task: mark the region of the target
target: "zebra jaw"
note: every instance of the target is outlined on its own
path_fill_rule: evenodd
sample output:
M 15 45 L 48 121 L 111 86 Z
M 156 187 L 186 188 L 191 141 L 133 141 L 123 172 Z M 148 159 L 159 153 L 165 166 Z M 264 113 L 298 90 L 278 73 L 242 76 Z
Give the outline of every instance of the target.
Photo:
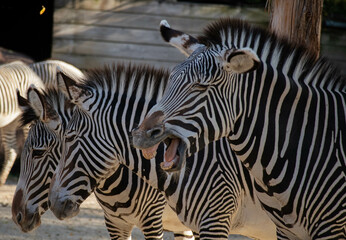
M 166 171 L 173 170 L 171 169 L 176 168 L 180 161 L 180 157 L 178 151 L 178 149 L 180 141 L 178 138 L 174 138 L 174 139 L 167 140 L 165 141 L 167 146 L 167 148 L 164 155 L 164 161 L 160 163 L 161 168 Z
M 160 143 L 160 142 L 155 145 L 151 147 L 144 149 L 142 149 L 142 153 L 145 159 L 149 160 L 155 157 L 157 153 L 157 149 Z
M 181 142 L 182 141 L 178 138 L 168 138 L 164 141 L 167 146 L 164 156 L 164 161 L 160 163 L 160 167 L 165 171 L 175 171 L 180 170 L 182 163 L 181 159 L 182 160 L 180 156 L 184 156 L 186 147 L 180 144 Z M 157 143 L 157 144 L 151 147 L 144 149 L 142 149 L 142 153 L 145 158 L 149 160 L 155 157 L 157 153 L 157 149 L 160 143 Z

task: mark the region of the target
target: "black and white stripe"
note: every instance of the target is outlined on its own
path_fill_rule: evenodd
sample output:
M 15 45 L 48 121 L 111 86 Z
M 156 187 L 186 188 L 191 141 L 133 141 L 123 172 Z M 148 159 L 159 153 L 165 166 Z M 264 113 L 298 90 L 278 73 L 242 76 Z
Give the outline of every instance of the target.
M 58 114 L 59 118 L 54 120 L 54 116 L 50 116 L 49 122 L 44 122 L 35 114 L 34 109 L 27 105 L 23 115 L 23 119 L 24 123 L 31 123 L 29 134 L 21 158 L 21 172 L 14 199 L 19 198 L 18 192 L 20 192 L 22 206 L 13 205 L 13 219 L 20 226 L 23 231 L 29 231 L 34 230 L 25 223 L 33 221 L 29 218 L 39 218 L 48 208 L 48 192 L 52 176 L 61 157 L 61 141 L 67 123 L 71 117 L 74 106 L 66 99 L 64 95 L 53 90 L 49 90 L 44 98 L 46 102 L 46 106 L 52 107 Z M 166 203 L 163 195 L 140 179 L 131 171 L 123 166 L 119 166 L 114 173 L 106 179 L 100 182 L 95 191 L 95 195 L 100 205 L 104 211 L 106 225 L 111 239 L 128 239 L 131 235 L 132 228 L 136 225 L 141 228 L 147 239 L 155 239 L 162 238 L 163 232 L 161 217 Z M 40 219 L 34 219 L 37 223 Z
M 143 160 L 142 154 L 131 146 L 130 130 L 143 118 L 146 112 L 160 99 L 167 84 L 168 75 L 164 72 L 145 67 L 124 66 L 120 65 L 94 71 L 88 74 L 86 81 L 81 84 L 76 85 L 73 80 L 63 76 L 67 88 L 66 93 L 78 106 L 68 124 L 64 139 L 62 159 L 59 165 L 52 184 L 49 198 L 52 203 L 51 209 L 59 214 L 63 209 L 59 207 L 67 202 L 74 202 L 77 206 L 85 199 L 104 178 L 109 176 L 119 164 L 123 164 L 139 176 L 166 195 L 168 203 L 177 213 L 181 221 L 199 234 L 201 239 L 227 239 L 229 233 L 239 233 L 258 238 L 267 239 L 275 238 L 274 226 L 260 208 L 258 200 L 254 198 L 252 180 L 240 163 L 234 162 L 226 167 L 218 164 L 218 158 L 235 158 L 226 139 L 214 144 L 200 153 L 195 155 L 186 165 L 185 173 L 166 175 L 157 164 L 163 159 L 163 146 L 159 148 L 158 158 L 147 161 Z M 263 221 L 257 225 L 255 221 Z M 71 209 L 76 208 L 71 203 Z M 257 217 L 250 218 L 251 214 Z M 64 200 L 58 204 L 59 199 Z
M 17 156 L 16 135 L 16 131 L 19 126 L 19 116 L 21 112 L 18 106 L 16 91 L 18 91 L 22 96 L 26 96 L 26 92 L 31 84 L 35 85 L 38 88 L 42 89 L 46 86 L 56 86 L 56 69 L 58 65 L 61 71 L 68 75 L 77 79 L 82 78 L 83 74 L 80 70 L 69 64 L 58 60 L 50 60 L 27 65 L 19 61 L 18 61 L 0 66 L 0 129 L 5 152 L 5 156 L 4 163 L 1 169 L 0 176 L 0 185 L 4 184 Z M 26 137 L 28 129 L 26 125 L 23 127 L 24 137 Z
M 167 131 L 174 132 L 188 147 L 187 152 L 189 156 L 211 142 L 226 136 L 237 156 L 255 178 L 255 189 L 263 207 L 277 226 L 279 239 L 346 239 L 346 156 L 345 152 L 346 120 L 346 82 L 339 73 L 324 57 L 317 60 L 302 47 L 292 45 L 270 33 L 238 20 L 222 19 L 210 25 L 197 42 L 202 45 L 185 61 L 174 69 L 170 77 L 170 84 L 161 101 L 151 109 L 148 116 L 157 112 L 162 113 L 162 121 L 157 123 Z M 141 136 L 136 139 L 139 148 L 141 142 L 150 140 Z M 238 54 L 242 54 L 237 63 L 230 63 Z M 235 71 L 242 68 L 249 70 L 243 73 Z

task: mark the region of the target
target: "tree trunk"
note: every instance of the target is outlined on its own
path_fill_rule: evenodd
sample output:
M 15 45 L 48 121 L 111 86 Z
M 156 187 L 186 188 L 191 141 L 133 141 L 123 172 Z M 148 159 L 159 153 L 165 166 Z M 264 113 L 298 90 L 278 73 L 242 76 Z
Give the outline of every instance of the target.
M 320 50 L 320 42 L 321 28 L 322 16 L 323 0 L 268 0 L 267 5 L 271 15 L 269 28 L 279 36 L 287 38 L 291 41 L 296 43 L 305 45 L 310 51 L 318 57 Z

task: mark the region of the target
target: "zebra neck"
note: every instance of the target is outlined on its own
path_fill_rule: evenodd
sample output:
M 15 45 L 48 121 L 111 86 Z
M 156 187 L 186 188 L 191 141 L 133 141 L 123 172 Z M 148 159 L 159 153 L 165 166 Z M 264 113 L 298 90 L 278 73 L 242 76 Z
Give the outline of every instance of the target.
M 243 163 L 245 167 L 254 172 L 259 173 L 256 179 L 260 180 L 262 175 L 261 172 L 264 166 L 261 166 L 261 161 L 256 161 L 258 158 L 258 149 L 266 142 L 262 133 L 266 131 L 270 126 L 269 116 L 270 109 L 267 108 L 267 100 L 274 96 L 274 90 L 273 86 L 279 81 L 270 77 L 273 75 L 272 69 L 267 69 L 267 65 L 262 65 L 261 68 L 254 72 L 241 75 L 234 81 L 232 81 L 231 89 L 237 89 L 229 96 L 230 107 L 234 109 L 230 116 L 231 128 L 229 139 L 231 145 L 239 160 Z M 283 89 L 285 88 L 279 85 L 279 89 Z
M 114 113 L 109 124 L 105 125 L 109 130 L 108 132 L 113 134 L 107 139 L 113 139 L 113 145 L 117 147 L 116 151 L 121 165 L 122 164 L 133 172 L 151 186 L 162 191 L 167 177 L 165 172 L 160 167 L 160 163 L 163 158 L 163 146 L 159 147 L 156 159 L 147 160 L 144 158 L 139 150 L 132 147 L 131 136 L 131 131 L 142 119 L 150 109 L 158 100 L 158 96 L 149 98 L 145 96 L 140 96 L 139 94 L 145 94 L 148 89 L 144 90 L 140 88 L 131 90 L 130 88 L 126 89 L 124 87 L 123 91 L 115 90 L 117 91 L 111 90 L 112 94 L 113 100 L 109 102 L 109 106 L 104 105 L 104 109 L 111 109 L 108 111 Z M 162 91 L 158 91 L 157 95 L 161 95 L 163 91 L 163 88 Z M 110 119 L 105 114 L 104 119 Z M 109 126 L 116 126 L 113 128 L 109 128 Z
M 118 158 L 120 163 L 126 167 L 151 186 L 161 191 L 163 191 L 165 183 L 167 178 L 167 174 L 162 170 L 159 163 L 163 160 L 163 153 L 162 148 L 158 149 L 157 157 L 150 160 L 145 159 L 139 151 L 130 146 L 129 145 L 129 149 L 131 149 L 130 155 L 122 154 Z

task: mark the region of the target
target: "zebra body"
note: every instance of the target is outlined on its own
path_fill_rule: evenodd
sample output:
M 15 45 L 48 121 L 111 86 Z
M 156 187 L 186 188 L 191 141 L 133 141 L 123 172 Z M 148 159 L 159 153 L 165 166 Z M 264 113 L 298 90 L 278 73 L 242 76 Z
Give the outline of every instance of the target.
M 178 137 L 180 150 L 184 156 L 188 156 L 201 149 L 211 142 L 225 136 L 229 138 L 232 149 L 254 177 L 256 194 L 265 210 L 276 225 L 278 237 L 282 239 L 346 239 L 346 233 L 346 156 L 345 152 L 346 120 L 346 84 L 336 69 L 323 58 L 316 60 L 303 47 L 293 46 L 272 34 L 239 20 L 223 19 L 210 25 L 199 39 L 183 39 L 174 34 L 173 38 L 180 41 L 180 48 L 192 55 L 172 71 L 169 85 L 161 101 L 149 111 L 143 122 L 133 132 L 134 146 L 143 149 L 146 154 L 153 152 L 158 142 Z M 179 170 L 183 157 L 180 162 L 176 161 L 169 171 Z M 160 29 L 170 27 L 166 25 Z
M 165 73 L 146 67 L 118 66 L 90 72 L 86 81 L 81 84 L 76 85 L 72 79 L 63 76 L 66 87 L 66 96 L 72 96 L 71 101 L 78 106 L 74 111 L 73 115 L 67 126 L 64 138 L 62 158 L 52 181 L 49 197 L 51 204 L 50 208 L 56 215 L 63 214 L 74 215 L 80 204 L 93 190 L 99 182 L 114 171 L 114 165 L 123 164 L 133 171 L 139 176 L 164 193 L 170 206 L 176 211 L 181 221 L 199 234 L 201 239 L 227 239 L 229 233 L 240 233 L 264 239 L 275 239 L 275 227 L 261 209 L 258 200 L 254 197 L 252 181 L 249 175 L 240 164 L 231 164 L 232 169 L 224 167 L 218 164 L 217 158 L 233 158 L 234 154 L 230 149 L 227 139 L 211 144 L 209 148 L 194 156 L 195 161 L 188 161 L 185 172 L 181 174 L 173 174 L 167 175 L 158 165 L 163 158 L 164 150 L 162 146 L 158 148 L 158 158 L 143 162 L 141 152 L 131 147 L 130 132 L 136 122 L 140 121 L 149 108 L 160 99 L 166 86 L 168 77 Z M 244 220 L 244 208 L 247 204 L 251 205 L 253 213 L 256 217 Z M 194 165 L 196 161 L 202 162 L 203 166 Z M 246 232 L 247 224 L 251 225 L 252 229 Z M 207 171 L 207 166 L 211 166 L 213 171 Z M 84 184 L 76 184 L 82 180 Z M 254 221 L 263 221 L 258 224 Z
M 17 104 L 16 93 L 17 89 L 24 96 L 29 86 L 33 84 L 39 88 L 43 88 L 44 86 L 40 78 L 25 64 L 21 62 L 17 61 L 8 64 L 0 65 L 0 89 L 1 93 L 0 98 L 0 128 L 4 127 L 9 124 L 13 121 L 19 116 L 21 112 Z
M 30 85 L 35 85 L 38 89 L 43 89 L 47 86 L 56 86 L 56 68 L 58 67 L 66 74 L 77 79 L 83 78 L 83 74 L 80 70 L 69 64 L 58 60 L 48 60 L 46 61 L 40 62 L 27 65 L 19 61 L 14 62 L 0 66 L 0 129 L 5 152 L 4 164 L 3 165 L 0 174 L 0 185 L 4 184 L 13 165 L 17 156 L 16 135 L 16 131 L 19 127 L 19 118 L 21 111 L 18 105 L 16 91 L 18 90 L 22 96 L 26 96 L 26 93 Z M 28 129 L 25 125 L 23 129 L 25 139 L 26 137 Z
M 1 141 L 4 147 L 4 161 L 0 173 L 0 186 L 5 183 L 12 167 L 17 156 L 17 143 L 16 132 L 19 122 L 20 109 L 18 108 L 16 96 L 16 92 L 17 90 L 24 95 L 30 84 L 35 84 L 37 87 L 42 88 L 43 84 L 39 77 L 24 63 L 18 61 L 7 64 L 0 65 L 0 121 Z M 24 128 L 24 137 L 28 129 Z
M 48 89 L 46 95 L 41 95 L 36 90 L 30 89 L 28 94 L 29 102 L 20 97 L 23 110 L 23 123 L 31 125 L 21 158 L 21 171 L 12 206 L 12 219 L 25 232 L 32 231 L 41 224 L 40 216 L 48 210 L 48 192 L 52 176 L 61 157 L 61 141 L 67 123 L 71 117 L 74 105 L 62 94 L 53 89 Z M 164 224 L 165 229 L 181 235 L 182 237 L 176 239 L 194 239 L 190 230 L 171 216 L 172 212 L 168 209 L 164 210 L 166 203 L 164 196 L 157 190 L 151 187 L 126 167 L 121 165 L 109 176 L 100 182 L 95 191 L 96 198 L 104 212 L 106 226 L 111 239 L 130 239 L 133 227 L 138 226 L 142 231 L 147 239 L 162 239 L 163 231 L 161 220 L 163 213 L 169 221 Z M 63 214 L 59 218 L 64 218 Z

